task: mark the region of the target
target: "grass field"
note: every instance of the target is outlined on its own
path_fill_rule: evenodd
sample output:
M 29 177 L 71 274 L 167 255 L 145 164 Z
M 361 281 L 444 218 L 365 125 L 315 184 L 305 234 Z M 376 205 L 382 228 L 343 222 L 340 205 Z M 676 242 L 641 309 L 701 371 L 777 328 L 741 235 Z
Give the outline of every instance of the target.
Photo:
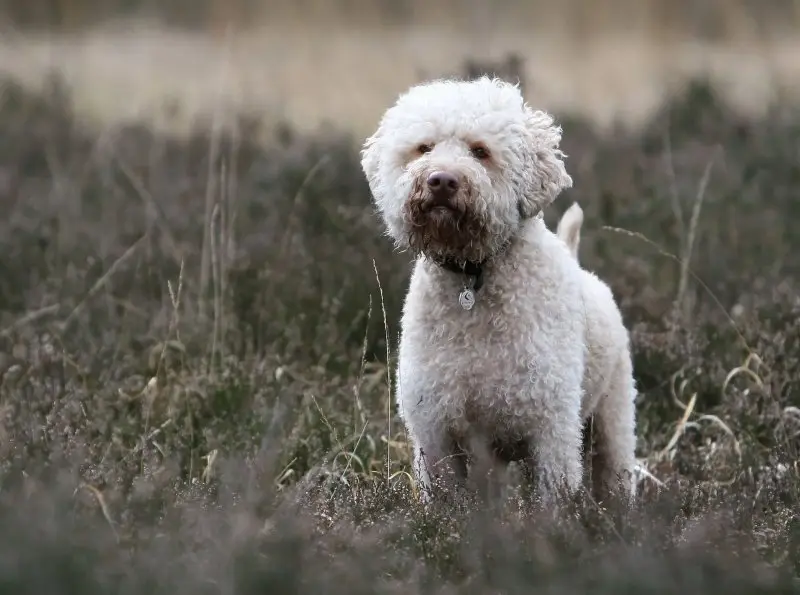
M 72 35 L 5 33 L 0 40 L 0 72 L 36 91 L 55 70 L 70 86 L 77 117 L 101 130 L 122 122 L 147 124 L 155 129 L 185 135 L 195 124 L 229 120 L 242 112 L 271 126 L 287 120 L 299 131 L 310 134 L 326 127 L 349 130 L 362 137 L 371 131 L 383 110 L 403 89 L 422 80 L 452 73 L 466 57 L 499 63 L 512 52 L 522 57 L 527 98 L 543 108 L 578 115 L 604 130 L 641 127 L 674 95 L 695 77 L 708 77 L 731 106 L 752 117 L 761 116 L 774 100 L 799 98 L 800 62 L 796 59 L 800 46 L 797 36 L 776 36 L 763 40 L 704 41 L 686 37 L 668 41 L 650 38 L 647 30 L 632 29 L 618 34 L 580 37 L 554 29 L 498 29 L 478 36 L 467 29 L 421 27 L 356 30 L 343 26 L 266 25 L 218 39 L 194 32 L 169 30 L 144 23 L 126 22 Z
M 562 66 L 534 65 L 555 82 L 540 93 L 561 120 L 574 185 L 545 216 L 549 226 L 576 199 L 587 212 L 580 259 L 612 285 L 632 334 L 640 395 L 638 457 L 655 479 L 642 479 L 642 499 L 633 511 L 607 510 L 584 498 L 572 503 L 565 519 L 536 518 L 513 494 L 496 507 L 466 501 L 457 510 L 421 509 L 409 476 L 409 448 L 390 399 L 391 369 L 410 259 L 393 253 L 372 211 L 356 148 L 386 102 L 415 77 L 413 59 L 389 73 L 369 62 L 337 87 L 321 67 L 317 81 L 300 67 L 317 57 L 297 58 L 297 88 L 291 88 L 291 67 L 262 65 L 288 77 L 247 97 L 245 80 L 256 71 L 234 56 L 221 86 L 200 47 L 178 37 L 146 43 L 118 38 L 116 50 L 101 34 L 79 40 L 3 39 L 0 160 L 0 586 L 17 593 L 528 593 L 794 593 L 800 561 L 798 449 L 800 445 L 800 203 L 797 199 L 800 112 L 790 93 L 794 67 L 775 49 L 786 95 L 740 58 L 721 59 L 752 109 L 736 109 L 736 87 L 676 84 L 672 100 L 631 98 L 629 114 L 620 108 L 623 83 L 598 84 L 556 75 Z M 221 104 L 224 118 L 166 135 L 174 109 L 213 115 Z M 406 42 L 412 56 L 442 72 L 458 71 L 462 53 L 443 50 L 432 66 L 423 45 Z M 608 134 L 602 126 L 606 112 L 621 109 L 634 124 Z M 661 81 L 672 65 L 629 84 L 647 97 L 648 81 Z M 601 72 L 603 58 L 584 64 L 585 73 Z M 47 77 L 51 65 L 64 76 Z

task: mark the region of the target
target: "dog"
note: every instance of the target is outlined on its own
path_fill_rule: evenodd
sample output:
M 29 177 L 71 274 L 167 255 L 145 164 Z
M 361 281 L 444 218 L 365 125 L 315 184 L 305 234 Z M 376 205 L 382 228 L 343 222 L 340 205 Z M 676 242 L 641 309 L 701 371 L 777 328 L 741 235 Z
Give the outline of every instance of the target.
M 416 257 L 402 314 L 396 386 L 399 411 L 413 446 L 415 475 L 426 502 L 432 498 L 434 482 L 447 492 L 466 484 L 469 460 L 481 444 L 500 468 L 517 460 L 540 503 L 556 503 L 560 493 L 575 494 L 581 489 L 583 477 L 582 448 L 584 423 L 592 416 L 597 450 L 591 469 L 601 499 L 617 493 L 632 497 L 635 460 L 635 386 L 627 331 L 609 286 L 579 265 L 577 254 L 583 214 L 577 204 L 564 215 L 558 236 L 546 228 L 542 213 L 571 182 L 560 148 L 561 130 L 550 114 L 527 106 L 517 86 L 486 76 L 472 81 L 438 80 L 411 87 L 385 112 L 375 132 L 364 143 L 360 160 L 378 214 L 398 249 L 411 252 Z

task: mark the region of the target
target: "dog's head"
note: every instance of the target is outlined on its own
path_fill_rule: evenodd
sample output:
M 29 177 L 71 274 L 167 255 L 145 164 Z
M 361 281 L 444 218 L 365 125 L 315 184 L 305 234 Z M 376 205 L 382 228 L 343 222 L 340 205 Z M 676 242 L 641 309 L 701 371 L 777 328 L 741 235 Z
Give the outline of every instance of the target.
M 376 132 L 366 141 L 362 153 L 362 166 L 378 209 L 390 235 L 399 246 L 436 258 L 482 261 L 499 249 L 519 230 L 522 221 L 535 215 L 553 201 L 561 190 L 571 186 L 572 181 L 565 169 L 559 145 L 562 133 L 549 114 L 528 108 L 515 85 L 485 77 L 474 81 L 438 81 L 410 88 L 384 115 Z

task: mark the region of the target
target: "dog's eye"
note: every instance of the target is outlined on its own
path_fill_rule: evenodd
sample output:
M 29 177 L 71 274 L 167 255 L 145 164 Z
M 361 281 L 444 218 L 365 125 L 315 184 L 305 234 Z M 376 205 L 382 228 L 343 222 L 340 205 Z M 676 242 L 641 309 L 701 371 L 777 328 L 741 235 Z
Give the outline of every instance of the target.
M 470 148 L 472 156 L 476 159 L 481 160 L 485 160 L 489 158 L 490 154 L 487 148 L 481 145 L 476 145 Z
M 417 147 L 417 151 L 421 154 L 425 154 L 431 152 L 433 147 L 431 145 L 427 144 L 421 144 Z

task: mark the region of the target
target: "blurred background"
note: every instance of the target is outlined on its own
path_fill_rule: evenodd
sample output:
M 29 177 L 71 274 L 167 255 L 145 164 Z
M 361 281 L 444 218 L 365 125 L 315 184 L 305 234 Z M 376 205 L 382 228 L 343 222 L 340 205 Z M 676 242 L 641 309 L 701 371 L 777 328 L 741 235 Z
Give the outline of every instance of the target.
M 41 586 L 19 592 L 66 593 L 68 570 L 82 567 L 87 585 L 71 593 L 208 593 L 243 576 L 251 587 L 227 592 L 315 592 L 295 585 L 319 580 L 318 592 L 374 593 L 377 577 L 396 577 L 396 593 L 510 592 L 497 583 L 544 584 L 528 570 L 554 568 L 549 548 L 498 532 L 506 550 L 493 550 L 476 576 L 467 547 L 482 547 L 470 513 L 436 520 L 419 510 L 410 480 L 410 445 L 393 407 L 393 363 L 412 256 L 395 252 L 375 214 L 357 151 L 384 111 L 406 87 L 433 77 L 494 74 L 521 84 L 529 104 L 552 111 L 563 128 L 563 145 L 574 184 L 544 214 L 549 227 L 574 200 L 584 208 L 580 262 L 611 285 L 630 330 L 639 398 L 637 452 L 643 467 L 668 486 L 679 508 L 652 509 L 656 524 L 624 521 L 617 531 L 604 510 L 587 501 L 575 538 L 561 540 L 580 560 L 562 565 L 564 580 L 585 581 L 585 588 L 553 587 L 553 593 L 620 593 L 637 580 L 644 592 L 707 593 L 744 574 L 741 593 L 757 578 L 731 540 L 711 548 L 702 530 L 689 540 L 678 529 L 718 509 L 741 525 L 697 524 L 748 542 L 771 563 L 800 570 L 800 297 L 800 0 L 0 0 L 0 530 L 0 566 L 0 585 Z M 244 575 L 233 562 L 243 536 L 299 558 L 251 557 Z M 331 552 L 348 552 L 346 570 L 364 572 L 364 579 L 330 579 Z M 436 581 L 467 581 L 468 589 L 417 590 L 414 581 L 430 572 Z M 598 567 L 619 568 L 619 550 L 603 544 L 619 544 L 632 562 L 598 587 Z M 126 590 L 103 584 L 110 570 L 143 584 Z M 731 551 L 717 575 L 695 567 L 710 556 Z M 533 537 L 537 532 L 514 516 L 495 527 Z M 664 502 L 655 480 L 643 479 L 643 503 Z M 401 531 L 391 554 L 377 543 L 376 531 Z M 645 538 L 654 544 L 649 564 L 639 563 Z M 324 561 L 311 573 L 305 563 L 316 550 Z M 193 502 L 204 523 L 182 516 Z M 290 531 L 269 531 L 272 522 L 289 523 Z M 303 512 L 277 513 L 301 501 Z
M 287 118 L 302 130 L 314 130 L 328 121 L 366 134 L 389 102 L 404 88 L 422 79 L 455 73 L 468 58 L 499 63 L 518 55 L 528 99 L 541 107 L 584 115 L 601 127 L 639 125 L 690 77 L 709 76 L 739 111 L 761 113 L 776 94 L 797 92 L 800 69 L 797 51 L 800 4 L 797 0 L 570 0 L 561 1 L 399 0 L 1 0 L 2 24 L 0 69 L 33 86 L 48 70 L 57 69 L 74 85 L 76 107 L 81 114 L 94 119 L 144 118 L 175 129 L 219 109 L 244 110 L 272 121 Z M 181 108 L 163 115 L 165 101 Z
M 496 0 L 0 0 L 0 221 L 0 370 L 40 355 L 43 344 L 57 344 L 113 392 L 100 398 L 107 432 L 120 432 L 115 416 L 133 414 L 129 430 L 136 437 L 149 416 L 175 421 L 174 447 L 189 464 L 180 472 L 195 476 L 209 449 L 252 444 L 259 431 L 235 438 L 241 425 L 218 421 L 250 414 L 258 400 L 265 413 L 241 427 L 254 429 L 287 391 L 297 390 L 299 425 L 281 456 L 296 479 L 320 462 L 331 442 L 337 414 L 346 425 L 351 422 L 349 387 L 365 373 L 365 361 L 374 367 L 371 399 L 361 396 L 374 437 L 361 472 L 368 475 L 390 452 L 400 471 L 406 468 L 407 442 L 382 436 L 390 389 L 386 386 L 410 261 L 383 237 L 359 163 L 358 149 L 385 110 L 406 87 L 432 77 L 494 74 L 520 83 L 530 104 L 553 111 L 564 128 L 563 144 L 575 185 L 545 213 L 549 224 L 575 199 L 587 213 L 580 260 L 612 286 L 631 330 L 643 403 L 641 453 L 654 453 L 676 411 L 668 380 L 676 371 L 693 370 L 699 407 L 718 408 L 735 427 L 741 407 L 720 397 L 718 387 L 763 338 L 766 318 L 795 312 L 794 288 L 800 274 L 798 216 L 800 113 L 800 0 Z M 114 390 L 122 379 L 164 373 L 167 339 L 182 349 L 173 373 L 207 381 L 214 366 L 252 365 L 268 376 L 296 369 L 296 384 L 256 394 L 248 390 L 192 405 L 188 396 L 161 411 L 119 409 Z M 308 409 L 306 386 L 331 399 L 329 407 Z M 200 442 L 184 433 L 211 420 L 221 423 Z M 23 415 L 11 417 L 10 437 L 36 426 Z M 775 385 L 786 404 L 796 397 L 792 382 Z M 780 410 L 753 408 L 755 427 Z M 43 408 L 69 401 L 39 390 Z M 11 403 L 30 397 L 0 383 Z M 773 354 L 782 367 L 800 358 L 784 358 L 781 344 Z M 308 432 L 322 437 L 312 449 Z
M 380 380 L 390 363 L 411 258 L 396 253 L 381 232 L 359 163 L 358 149 L 385 110 L 406 87 L 432 77 L 494 74 L 520 83 L 530 104 L 553 111 L 564 128 L 563 145 L 575 184 L 545 214 L 550 224 L 575 199 L 587 213 L 580 260 L 612 285 L 632 332 L 640 388 L 647 396 L 641 418 L 644 454 L 661 441 L 675 403 L 665 380 L 678 370 L 701 368 L 698 406 L 734 411 L 719 395 L 718 384 L 752 352 L 749 341 L 761 340 L 765 317 L 794 311 L 793 289 L 800 274 L 798 212 L 800 114 L 800 0 L 496 0 L 0 0 L 0 202 L 0 368 L 41 353 L 41 341 L 57 343 L 100 378 L 161 371 L 167 352 L 152 354 L 168 337 L 183 348 L 177 370 L 206 380 L 212 365 L 247 361 L 261 370 L 301 368 L 303 379 L 333 399 L 327 420 L 351 412 L 332 396 L 364 373 L 363 362 L 376 366 L 372 453 L 364 459 L 379 463 L 388 448 L 379 436 L 390 395 Z M 309 449 L 302 430 L 284 454 L 297 478 L 319 462 L 333 426 L 322 424 L 320 450 Z M 197 474 L 196 459 L 230 442 L 225 424 L 201 442 L 174 433 L 191 464 L 181 472 Z M 257 397 L 268 411 L 283 392 L 240 393 L 230 415 L 249 414 Z M 219 402 L 207 399 L 185 419 L 220 419 Z M 407 459 L 407 443 L 399 439 L 392 454 L 401 470 Z M 790 403 L 796 383 L 775 388 Z M 41 402 L 50 407 L 56 397 L 44 390 Z M 295 412 L 312 424 L 306 406 Z M 171 293 L 180 277 L 182 295 Z M 140 432 L 136 415 L 129 431 Z M 10 402 L 29 397 L 13 392 Z

